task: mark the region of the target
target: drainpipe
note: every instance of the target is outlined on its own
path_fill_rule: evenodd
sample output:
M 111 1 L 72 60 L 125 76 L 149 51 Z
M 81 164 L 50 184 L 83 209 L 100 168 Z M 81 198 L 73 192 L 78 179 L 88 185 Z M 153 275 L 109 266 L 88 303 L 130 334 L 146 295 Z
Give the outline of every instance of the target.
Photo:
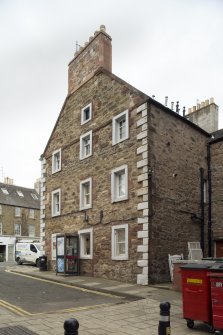
M 204 169 L 202 168 L 200 168 L 200 211 L 201 209 L 200 222 L 201 225 L 200 230 L 200 240 L 201 248 L 204 255 Z
M 147 131 L 147 135 L 148 155 L 148 283 L 151 283 L 152 269 L 152 258 L 153 250 L 151 242 L 152 240 L 152 177 L 151 156 L 151 133 L 150 129 L 151 121 L 151 106 L 149 101 L 147 101 L 147 127 L 148 125 Z
M 207 155 L 208 173 L 208 257 L 212 257 L 212 188 L 211 169 L 211 156 L 210 147 L 210 143 L 208 143 L 207 146 Z

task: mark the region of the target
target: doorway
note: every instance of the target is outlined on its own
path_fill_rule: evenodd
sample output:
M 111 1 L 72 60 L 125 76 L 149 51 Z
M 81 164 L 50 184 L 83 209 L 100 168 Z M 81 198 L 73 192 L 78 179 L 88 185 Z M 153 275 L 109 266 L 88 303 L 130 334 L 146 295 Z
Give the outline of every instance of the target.
M 216 253 L 215 257 L 218 258 L 223 258 L 223 241 L 219 240 L 220 241 L 215 241 L 215 255 Z

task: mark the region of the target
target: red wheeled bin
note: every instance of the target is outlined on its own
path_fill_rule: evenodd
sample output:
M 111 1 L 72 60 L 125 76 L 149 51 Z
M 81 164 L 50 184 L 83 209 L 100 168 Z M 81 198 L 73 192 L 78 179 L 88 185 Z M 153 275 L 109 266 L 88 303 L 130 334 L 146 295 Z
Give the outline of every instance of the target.
M 212 320 L 211 299 L 210 280 L 207 274 L 212 264 L 193 264 L 195 263 L 181 266 L 182 284 L 183 311 L 183 317 L 187 320 L 187 324 L 188 328 L 194 328 L 194 320 L 201 321 L 208 324 L 210 326 L 210 330 L 212 330 Z
M 223 263 L 215 263 L 209 270 L 208 275 L 210 279 L 211 287 L 211 294 L 212 308 L 213 328 L 216 330 L 223 330 Z

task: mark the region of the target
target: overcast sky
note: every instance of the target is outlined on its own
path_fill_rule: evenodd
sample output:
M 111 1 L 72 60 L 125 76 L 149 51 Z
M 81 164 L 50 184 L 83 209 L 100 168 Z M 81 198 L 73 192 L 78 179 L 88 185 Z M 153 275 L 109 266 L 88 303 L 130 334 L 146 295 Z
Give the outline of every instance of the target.
M 0 68 L 0 108 L 1 112 L 0 143 L 0 181 L 7 176 L 14 179 L 14 184 L 32 188 L 36 179 L 40 176 L 40 156 L 43 152 L 67 94 L 67 65 L 74 56 L 76 41 L 82 46 L 103 23 L 107 32 L 112 38 L 113 56 L 113 73 L 150 96 L 155 95 L 155 99 L 164 104 L 165 96 L 169 96 L 169 101 L 180 101 L 181 112 L 184 105 L 188 108 L 213 96 L 219 108 L 219 127 L 223 128 L 223 63 L 223 0 L 217 0 L 65 0 L 0 0 L 0 29 L 1 33 Z

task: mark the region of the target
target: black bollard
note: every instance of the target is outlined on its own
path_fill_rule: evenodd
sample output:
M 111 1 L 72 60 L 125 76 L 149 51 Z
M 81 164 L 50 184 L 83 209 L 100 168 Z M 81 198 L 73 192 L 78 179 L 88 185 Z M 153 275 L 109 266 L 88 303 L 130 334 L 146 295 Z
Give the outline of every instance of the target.
M 170 321 L 170 308 L 171 306 L 169 302 L 163 302 L 161 303 L 160 304 L 160 318 L 158 330 L 158 335 L 169 335 L 171 334 Z
M 79 322 L 74 318 L 69 318 L 71 319 L 65 320 L 64 325 L 64 331 L 65 329 L 64 335 L 78 335 Z

